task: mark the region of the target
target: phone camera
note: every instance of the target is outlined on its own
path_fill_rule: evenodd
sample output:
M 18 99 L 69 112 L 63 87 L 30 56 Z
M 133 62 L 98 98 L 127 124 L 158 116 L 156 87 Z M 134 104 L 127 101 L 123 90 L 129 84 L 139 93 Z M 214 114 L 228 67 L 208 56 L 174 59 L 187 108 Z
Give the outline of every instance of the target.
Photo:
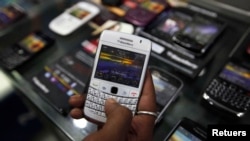
M 140 43 L 142 43 L 142 40 L 140 40 Z

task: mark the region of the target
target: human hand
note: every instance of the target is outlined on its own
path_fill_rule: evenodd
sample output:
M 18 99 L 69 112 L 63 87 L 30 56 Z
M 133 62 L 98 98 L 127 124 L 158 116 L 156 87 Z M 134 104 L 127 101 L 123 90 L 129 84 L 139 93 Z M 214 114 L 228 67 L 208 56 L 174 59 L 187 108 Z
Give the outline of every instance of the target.
M 113 99 L 108 99 L 105 104 L 105 112 L 107 116 L 107 121 L 103 124 L 98 123 L 99 127 L 97 131 L 87 136 L 84 140 L 89 141 L 93 140 L 94 141 L 133 141 L 152 141 L 153 136 L 154 124 L 156 117 L 148 115 L 142 114 L 136 115 L 132 118 L 132 112 L 128 109 L 126 107 L 122 106 Z M 151 74 L 147 71 L 143 89 L 141 97 L 139 101 L 138 107 L 138 111 L 147 111 L 156 112 L 156 101 L 154 87 L 152 80 Z M 71 110 L 70 115 L 74 118 L 78 119 L 84 117 L 83 107 L 85 99 L 85 96 L 81 95 L 75 95 L 70 98 L 69 102 L 72 107 L 75 107 Z M 85 117 L 86 118 L 91 121 L 92 120 Z

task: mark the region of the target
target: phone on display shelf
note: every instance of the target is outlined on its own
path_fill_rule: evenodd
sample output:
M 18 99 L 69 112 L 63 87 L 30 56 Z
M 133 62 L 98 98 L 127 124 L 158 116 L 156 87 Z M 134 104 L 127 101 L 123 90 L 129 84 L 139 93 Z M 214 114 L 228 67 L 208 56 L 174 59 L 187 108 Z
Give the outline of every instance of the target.
M 104 30 L 101 34 L 95 58 L 92 72 L 87 93 L 87 96 L 84 108 L 84 112 L 86 116 L 100 122 L 106 122 L 106 117 L 104 109 L 105 100 L 109 98 L 114 98 L 119 103 L 125 106 L 131 110 L 134 115 L 137 109 L 137 105 L 143 86 L 146 72 L 151 51 L 151 41 L 147 39 L 131 34 L 120 32 L 108 30 Z
M 15 69 L 17 67 L 21 65 L 32 58 L 34 56 L 39 53 L 43 50 L 53 45 L 55 40 L 40 31 L 36 31 L 31 33 L 25 37 L 20 41 L 12 46 L 5 49 L 0 53 L 0 64 L 5 68 L 9 70 Z
M 152 38 L 155 37 L 163 41 L 166 41 L 171 42 L 172 39 L 171 39 L 175 34 L 176 33 L 183 29 L 187 24 L 189 22 L 192 20 L 192 16 L 189 15 L 187 11 L 175 10 L 172 9 L 170 10 L 165 11 L 161 14 L 160 14 L 158 18 L 149 25 L 144 28 L 143 32 L 150 34 L 150 37 L 148 38 Z
M 206 53 L 209 48 L 211 48 L 212 45 L 221 33 L 225 27 L 225 24 L 222 22 L 209 19 L 203 16 L 196 15 L 193 18 L 184 28 L 175 34 L 172 38 L 173 42 L 177 45 L 183 48 L 194 55 L 199 57 Z
M 240 61 L 234 61 L 234 59 L 231 59 L 231 60 L 227 62 L 217 75 L 212 79 L 207 87 L 203 93 L 203 100 L 205 100 L 210 106 L 215 107 L 217 109 L 234 116 L 235 117 L 242 117 L 249 111 L 250 103 L 250 64 L 244 63 L 240 63 Z
M 0 10 L 0 29 L 3 29 L 7 27 L 12 24 L 13 24 L 23 18 L 26 14 L 22 8 L 17 5 L 11 4 L 13 5 L 8 5 L 4 7 L 1 7 Z
M 186 117 L 183 117 L 182 119 L 178 121 L 178 122 L 166 137 L 164 140 L 165 141 L 173 141 L 177 140 L 184 141 L 206 141 L 207 137 L 206 128 L 201 125 L 193 120 Z
M 150 70 L 152 76 L 153 82 L 155 89 L 156 96 L 157 112 L 158 116 L 155 122 L 156 123 L 158 123 L 162 118 L 164 113 L 169 106 L 180 94 L 180 92 L 183 86 L 183 81 L 176 76 L 162 69 L 155 66 L 149 66 L 149 70 Z
M 128 9 L 124 17 L 125 20 L 137 26 L 139 26 L 143 27 L 147 25 L 149 23 L 159 14 L 167 7 L 167 3 L 165 1 L 157 0 L 150 0 L 148 1 L 140 2 L 136 7 Z
M 49 28 L 56 33 L 60 35 L 65 36 L 70 34 L 81 26 L 83 25 L 99 14 L 100 10 L 97 6 L 91 3 L 82 1 L 77 3 L 65 11 L 54 19 L 49 23 Z

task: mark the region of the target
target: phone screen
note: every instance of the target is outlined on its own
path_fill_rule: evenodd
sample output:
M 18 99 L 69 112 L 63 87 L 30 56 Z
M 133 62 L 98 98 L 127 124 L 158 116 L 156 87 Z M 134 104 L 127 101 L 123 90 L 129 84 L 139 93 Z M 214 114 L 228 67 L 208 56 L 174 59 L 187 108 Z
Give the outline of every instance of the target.
M 166 36 L 172 36 L 177 32 L 183 29 L 186 25 L 186 24 L 193 18 L 188 15 L 180 12 L 174 11 L 169 11 L 171 12 L 167 13 L 167 17 L 166 17 L 157 24 L 156 28 L 154 28 L 152 29 L 157 31 L 154 31 L 160 33 Z
M 159 112 L 161 112 L 166 105 L 171 101 L 172 101 L 173 95 L 174 97 L 176 93 L 177 95 L 177 91 L 181 88 L 182 85 L 180 81 L 167 74 L 162 72 L 160 72 L 156 70 L 151 69 L 151 73 L 156 94 L 157 110 Z
M 18 45 L 27 51 L 31 53 L 35 53 L 40 51 L 42 49 L 47 45 L 47 41 L 37 34 L 36 33 L 32 33 L 26 37 L 18 43 Z
M 184 117 L 179 121 L 172 130 L 167 136 L 164 140 L 165 141 L 205 141 L 207 137 L 206 128 L 201 125 L 198 123 L 188 118 Z
M 181 126 L 179 126 L 170 137 L 168 140 L 164 140 L 167 141 L 202 141 L 202 140 L 193 134 L 183 127 Z
M 205 17 L 197 16 L 192 21 L 187 24 L 185 28 L 180 31 L 180 32 L 176 34 L 175 38 L 177 38 L 177 42 L 182 46 L 190 50 L 198 52 L 201 52 L 202 49 L 208 47 L 209 44 L 213 42 L 213 38 L 214 40 L 220 32 L 222 27 L 221 26 L 220 24 L 215 22 L 211 20 L 205 19 Z
M 0 8 L 0 29 L 5 27 L 9 25 L 10 24 L 11 24 L 19 19 L 24 16 L 24 12 L 21 11 L 12 5 L 8 5 L 8 6 Z
M 144 63 L 145 61 L 146 55 L 133 52 L 108 46 L 106 45 L 102 45 L 101 51 L 95 73 L 95 78 L 113 82 L 130 86 L 135 87 L 137 88 L 139 85 Z
M 205 46 L 217 33 L 218 35 L 219 30 L 220 30 L 218 25 L 214 23 L 204 19 L 200 17 L 197 17 L 195 21 L 190 23 L 183 31 L 181 34 L 196 41 L 199 44 L 203 46 Z
M 71 10 L 70 15 L 71 15 L 81 20 L 85 17 L 89 15 L 91 13 L 81 8 L 77 7 L 78 8 L 73 8 L 75 9 Z
M 249 91 L 250 91 L 250 70 L 242 67 L 231 62 L 227 63 L 225 67 L 223 69 L 219 75 L 222 78 L 232 83 L 244 88 L 245 89 Z
M 165 5 L 156 1 L 144 1 L 146 2 L 142 2 L 140 6 L 152 12 L 157 14 L 164 10 L 165 6 Z

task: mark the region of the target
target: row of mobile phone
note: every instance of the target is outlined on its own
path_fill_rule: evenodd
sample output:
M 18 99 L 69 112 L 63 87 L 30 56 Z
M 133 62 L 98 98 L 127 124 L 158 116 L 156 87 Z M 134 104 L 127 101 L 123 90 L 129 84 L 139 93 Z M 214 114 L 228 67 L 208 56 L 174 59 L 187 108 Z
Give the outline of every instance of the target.
M 12 70 L 22 65 L 23 63 L 28 61 L 37 54 L 43 50 L 53 45 L 55 41 L 50 37 L 41 31 L 34 31 L 28 35 L 18 42 L 6 48 L 1 51 L 0 56 L 0 62 L 3 67 L 9 70 Z M 48 25 L 51 30 L 61 35 L 67 35 L 71 33 L 91 19 L 99 13 L 99 8 L 90 3 L 86 2 L 78 2 L 77 4 L 66 10 L 60 15 L 51 21 L 49 25 Z M 26 14 L 22 8 L 16 4 L 12 4 L 1 8 L 0 11 L 0 29 L 6 28 L 12 24 L 23 18 Z
M 160 0 L 140 1 L 136 1 L 126 0 L 121 4 L 117 7 L 124 11 L 122 17 L 125 21 L 143 29 L 139 34 L 152 40 L 168 48 L 169 44 L 173 44 L 175 50 L 179 52 L 192 58 L 202 57 L 206 54 L 218 37 L 222 32 L 226 25 L 223 21 L 214 16 L 216 13 L 211 15 L 202 13 L 194 10 L 190 7 L 170 7 L 166 1 Z
M 249 112 L 250 106 L 250 65 L 249 61 L 250 57 L 249 48 L 250 50 L 250 44 L 249 39 L 250 35 L 248 30 L 248 35 L 243 41 L 236 51 L 232 55 L 224 64 L 223 66 L 216 74 L 205 89 L 203 93 L 203 103 L 211 108 L 211 107 L 219 111 L 227 116 L 233 117 L 233 118 L 237 117 L 237 118 L 245 116 Z

